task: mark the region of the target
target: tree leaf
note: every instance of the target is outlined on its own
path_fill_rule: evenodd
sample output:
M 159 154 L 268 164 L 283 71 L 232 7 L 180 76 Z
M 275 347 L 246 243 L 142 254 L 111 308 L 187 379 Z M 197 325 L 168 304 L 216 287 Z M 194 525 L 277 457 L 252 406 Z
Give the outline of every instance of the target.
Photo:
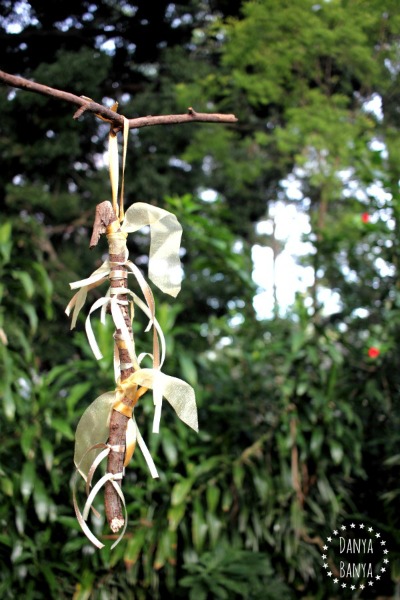
M 25 501 L 29 498 L 34 488 L 36 479 L 36 474 L 34 460 L 29 461 L 25 462 L 21 474 L 21 486 L 20 484 L 21 493 Z
M 16 280 L 20 281 L 27 297 L 29 299 L 33 297 L 35 290 L 35 285 L 29 273 L 25 271 L 12 271 L 12 277 Z
M 341 463 L 343 458 L 344 452 L 342 445 L 339 442 L 335 440 L 330 440 L 329 444 L 330 448 L 331 457 L 332 457 L 334 463 L 337 465 Z
M 176 483 L 172 489 L 171 496 L 171 505 L 174 506 L 180 505 L 182 503 L 186 500 L 191 490 L 193 484 L 193 480 L 191 478 L 187 478 L 180 481 Z
M 42 453 L 43 458 L 47 471 L 51 471 L 53 463 L 54 457 L 53 446 L 51 442 L 47 439 L 43 437 L 41 437 L 40 442 Z
M 50 500 L 47 493 L 43 483 L 40 479 L 36 479 L 34 488 L 33 493 L 34 504 L 36 513 L 40 522 L 44 523 L 47 519 L 49 512 L 50 504 Z

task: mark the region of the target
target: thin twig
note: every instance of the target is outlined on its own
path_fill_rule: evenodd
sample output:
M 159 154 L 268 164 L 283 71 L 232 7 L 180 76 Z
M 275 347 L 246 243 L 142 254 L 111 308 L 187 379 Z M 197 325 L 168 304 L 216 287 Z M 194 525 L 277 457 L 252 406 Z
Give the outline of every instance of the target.
M 114 474 L 123 473 L 123 468 L 125 452 L 115 451 L 114 447 L 126 448 L 126 431 L 129 418 L 117 410 L 112 410 L 110 418 L 108 443 L 111 449 L 107 460 L 107 472 Z M 124 524 L 124 514 L 120 498 L 110 481 L 105 484 L 105 512 L 110 528 L 114 533 L 120 530 Z M 90 243 L 90 247 L 96 246 L 101 234 L 107 232 L 107 227 L 118 220 L 109 201 L 105 201 L 97 205 L 92 237 Z M 109 244 L 109 257 L 110 265 L 118 265 L 118 269 L 122 276 L 117 279 L 110 274 L 110 287 L 126 289 L 127 285 L 127 269 L 124 264 L 125 258 L 126 241 L 121 244 L 122 253 L 115 254 L 116 247 Z M 121 337 L 121 331 L 117 328 L 114 335 L 121 367 L 120 379 L 124 382 L 134 371 L 133 367 L 121 366 L 130 363 L 131 358 L 124 342 Z M 121 302 L 120 309 L 130 336 L 133 342 L 132 328 L 126 292 L 115 296 Z M 128 406 L 132 406 L 132 401 L 125 395 L 122 402 Z M 122 480 L 118 479 L 115 484 L 122 486 Z
M 75 119 L 79 118 L 83 113 L 88 111 L 93 113 L 112 123 L 115 131 L 120 130 L 123 126 L 123 116 L 115 112 L 109 108 L 97 103 L 86 97 L 80 96 L 32 81 L 19 76 L 12 75 L 0 70 L 0 81 L 12 87 L 29 91 L 56 98 L 80 106 L 74 115 Z M 129 119 L 129 129 L 136 129 L 148 126 L 197 122 L 232 123 L 238 122 L 234 114 L 206 113 L 198 113 L 190 106 L 186 114 L 148 116 Z

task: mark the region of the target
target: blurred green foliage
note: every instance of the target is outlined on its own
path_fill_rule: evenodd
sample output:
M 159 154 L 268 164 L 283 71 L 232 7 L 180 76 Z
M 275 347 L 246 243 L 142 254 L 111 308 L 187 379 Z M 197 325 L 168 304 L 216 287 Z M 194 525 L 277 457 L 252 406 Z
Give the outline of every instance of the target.
M 368 522 L 384 535 L 391 553 L 390 571 L 375 588 L 377 594 L 394 598 L 399 585 L 399 334 L 400 180 L 398 94 L 400 14 L 397 2 L 343 0 L 291 2 L 274 0 L 176 4 L 139 2 L 8 2 L 0 0 L 4 70 L 108 103 L 118 98 L 123 113 L 130 116 L 184 111 L 191 104 L 198 110 L 234 112 L 240 118 L 236 126 L 200 124 L 132 131 L 130 136 L 126 180 L 127 205 L 137 200 L 156 202 L 177 215 L 183 226 L 183 288 L 175 302 L 157 294 L 158 318 L 167 338 L 167 372 L 185 379 L 196 388 L 200 427 L 198 437 L 182 425 L 165 405 L 160 436 L 151 435 L 152 403 L 145 395 L 136 410 L 136 419 L 156 461 L 160 478 L 152 481 L 140 453 L 136 453 L 123 481 L 130 523 L 124 540 L 113 550 L 94 551 L 75 519 L 71 499 L 74 430 L 83 411 L 94 398 L 113 387 L 112 324 L 94 326 L 105 358 L 96 363 L 86 342 L 82 318 L 72 334 L 64 310 L 70 297 L 69 282 L 87 276 L 100 265 L 107 247 L 103 239 L 92 253 L 87 250 L 95 204 L 111 195 L 103 157 L 108 127 L 88 115 L 74 124 L 70 106 L 29 93 L 1 87 L 0 254 L 0 591 L 4 598 L 144 599 L 171 598 L 325 598 L 336 593 L 321 568 L 321 541 L 342 521 Z M 313 268 L 314 283 L 285 314 L 276 305 L 273 318 L 260 320 L 254 312 L 251 249 L 254 244 L 280 245 L 281 240 L 258 234 L 256 227 L 278 198 L 308 215 L 310 252 L 301 262 Z M 148 237 L 140 231 L 129 239 L 130 256 L 146 271 Z M 327 314 L 322 298 L 325 290 L 338 294 L 337 311 Z M 136 338 L 144 351 L 150 346 L 141 321 L 134 323 Z M 285 182 L 289 177 L 298 181 L 301 200 L 293 200 Z M 101 519 L 91 523 L 97 535 L 108 537 L 101 505 Z M 374 99 L 380 111 L 369 108 Z

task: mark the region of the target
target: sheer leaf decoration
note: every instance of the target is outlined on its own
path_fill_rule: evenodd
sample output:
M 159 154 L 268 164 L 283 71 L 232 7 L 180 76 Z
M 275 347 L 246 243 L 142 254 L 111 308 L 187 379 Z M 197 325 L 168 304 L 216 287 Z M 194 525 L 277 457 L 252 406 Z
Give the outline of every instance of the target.
M 159 289 L 175 298 L 180 291 L 181 273 L 179 251 L 182 233 L 182 228 L 175 215 L 167 211 L 142 202 L 137 202 L 127 209 L 121 229 L 128 233 L 132 233 L 149 224 L 151 239 L 149 257 L 149 278 Z

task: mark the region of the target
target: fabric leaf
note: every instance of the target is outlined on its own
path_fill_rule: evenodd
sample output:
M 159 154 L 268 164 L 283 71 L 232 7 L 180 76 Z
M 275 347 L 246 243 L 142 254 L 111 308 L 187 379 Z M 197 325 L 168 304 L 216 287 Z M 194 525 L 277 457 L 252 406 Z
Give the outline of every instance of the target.
M 165 210 L 146 203 L 137 202 L 127 209 L 121 229 L 128 233 L 137 231 L 145 226 L 149 225 L 151 238 L 149 257 L 149 279 L 164 292 L 176 298 L 180 290 L 182 277 L 179 254 L 182 229 L 175 215 Z
M 101 395 L 93 401 L 83 414 L 76 429 L 75 444 L 74 462 L 82 477 L 86 480 L 88 472 L 92 464 L 94 459 L 101 451 L 101 449 L 96 449 L 84 456 L 86 452 L 90 447 L 107 441 L 109 434 L 109 418 L 112 406 L 116 400 L 116 393 L 113 391 Z

